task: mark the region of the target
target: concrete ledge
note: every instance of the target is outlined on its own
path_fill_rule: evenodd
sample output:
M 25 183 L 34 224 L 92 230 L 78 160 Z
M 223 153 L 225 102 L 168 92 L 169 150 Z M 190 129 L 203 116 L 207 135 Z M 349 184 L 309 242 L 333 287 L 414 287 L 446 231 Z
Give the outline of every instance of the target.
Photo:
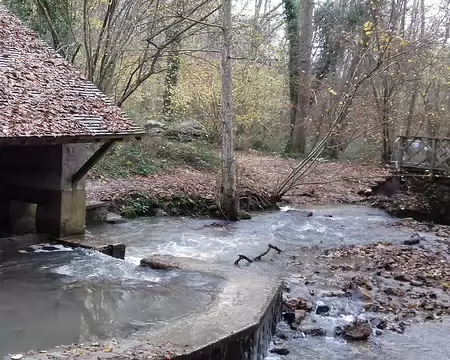
M 257 265 L 246 268 L 207 263 L 189 258 L 179 258 L 168 256 L 155 256 L 147 259 L 171 264 L 178 268 L 215 275 L 224 279 L 215 299 L 208 309 L 200 313 L 191 313 L 170 322 L 161 324 L 146 331 L 136 333 L 125 339 L 120 339 L 112 345 L 109 341 L 101 344 L 63 347 L 43 353 L 28 353 L 23 360 L 60 359 L 106 359 L 161 360 L 165 359 L 180 360 L 259 360 L 267 350 L 270 338 L 274 332 L 281 313 L 282 287 L 277 275 L 267 276 Z
M 31 234 L 27 235 L 15 236 L 0 238 L 0 263 L 7 260 L 10 255 L 17 254 L 17 251 L 26 247 L 32 245 L 49 242 L 48 236 L 43 234 Z
M 93 250 L 97 251 L 106 255 L 121 259 L 125 258 L 126 247 L 123 243 L 107 244 L 101 241 L 96 241 L 93 239 L 86 239 L 85 236 L 77 236 L 75 237 L 70 237 L 58 239 L 54 239 L 54 242 L 67 246 L 75 248 L 81 248 Z

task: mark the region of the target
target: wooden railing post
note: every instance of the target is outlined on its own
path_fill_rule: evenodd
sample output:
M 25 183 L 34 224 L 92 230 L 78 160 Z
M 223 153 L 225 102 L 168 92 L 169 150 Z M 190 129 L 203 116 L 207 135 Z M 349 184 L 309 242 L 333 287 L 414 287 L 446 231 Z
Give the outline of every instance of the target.
M 430 165 L 431 169 L 430 170 L 432 176 L 434 172 L 434 168 L 436 163 L 436 158 L 437 150 L 436 152 L 437 146 L 437 139 L 435 138 L 434 137 L 431 141 L 431 148 L 432 154 L 431 163 Z
M 405 148 L 405 138 L 404 136 L 400 136 L 399 139 L 399 144 L 400 144 L 399 148 L 399 152 L 397 156 L 398 156 L 397 163 L 398 161 L 398 167 L 399 169 L 402 167 L 403 159 Z

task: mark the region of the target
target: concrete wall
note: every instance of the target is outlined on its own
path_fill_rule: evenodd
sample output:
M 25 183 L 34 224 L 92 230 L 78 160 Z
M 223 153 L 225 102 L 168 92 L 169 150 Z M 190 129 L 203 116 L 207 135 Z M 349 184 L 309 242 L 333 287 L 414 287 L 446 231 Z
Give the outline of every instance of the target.
M 54 237 L 60 237 L 83 234 L 85 226 L 85 183 L 82 179 L 76 186 L 72 186 L 71 177 L 86 161 L 86 146 L 82 144 L 71 144 L 69 145 L 28 146 L 10 146 L 0 147 L 0 233 L 24 233 L 30 231 L 30 221 L 35 223 L 37 232 L 49 234 Z M 32 204 L 36 204 L 35 213 Z

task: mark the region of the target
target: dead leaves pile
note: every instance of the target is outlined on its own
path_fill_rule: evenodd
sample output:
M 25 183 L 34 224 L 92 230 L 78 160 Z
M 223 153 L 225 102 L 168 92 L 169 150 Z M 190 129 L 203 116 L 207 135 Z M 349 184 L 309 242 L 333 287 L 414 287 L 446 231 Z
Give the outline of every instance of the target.
M 196 196 L 206 198 L 217 198 L 220 182 L 220 174 L 205 170 L 198 170 L 187 167 L 170 168 L 164 172 L 143 177 L 141 176 L 125 179 L 107 179 L 90 182 L 87 187 L 89 199 L 109 201 L 119 199 L 131 193 L 143 193 L 162 198 L 182 194 L 188 196 Z M 304 204 L 308 203 L 321 204 L 333 202 L 342 202 L 346 203 L 361 200 L 358 191 L 381 179 L 389 174 L 387 170 L 375 164 L 321 163 L 304 180 L 305 184 L 291 190 L 285 198 L 296 204 Z M 255 152 L 238 153 L 238 187 L 241 194 L 249 193 L 258 195 L 264 199 L 269 198 L 280 181 L 290 173 L 292 164 L 284 158 L 279 156 L 265 156 Z M 360 178 L 363 172 L 366 177 Z M 322 184 L 315 184 L 318 180 Z
M 360 258 L 366 260 L 360 270 L 365 271 L 374 271 L 379 275 L 392 277 L 396 280 L 404 282 L 410 282 L 417 285 L 438 286 L 450 282 L 450 263 L 447 257 L 449 255 L 442 251 L 433 251 L 405 245 L 396 245 L 389 243 L 378 243 L 359 247 L 355 246 L 347 249 L 340 249 L 326 255 L 336 258 Z
M 48 47 L 35 33 L 23 26 L 15 16 L 4 8 L 0 6 L 0 137 L 92 135 L 90 131 L 77 122 L 73 120 L 73 115 L 84 116 L 94 116 L 101 119 L 101 127 L 104 132 L 112 133 L 123 132 L 132 129 L 133 125 L 125 118 L 124 114 L 120 108 L 107 103 L 100 92 L 92 90 L 79 72 L 70 64 Z

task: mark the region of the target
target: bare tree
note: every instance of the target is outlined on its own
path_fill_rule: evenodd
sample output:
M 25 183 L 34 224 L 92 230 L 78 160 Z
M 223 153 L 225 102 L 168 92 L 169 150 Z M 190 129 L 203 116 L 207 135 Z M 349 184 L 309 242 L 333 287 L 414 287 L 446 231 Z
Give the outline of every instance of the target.
M 311 87 L 311 80 L 312 64 L 311 60 L 312 52 L 313 28 L 313 14 L 314 4 L 313 0 L 300 0 L 300 28 L 299 49 L 300 53 L 299 60 L 299 86 L 298 103 L 297 120 L 294 129 L 291 150 L 302 154 L 306 154 L 306 148 L 307 128 L 306 126 L 310 111 Z
M 299 97 L 299 52 L 300 48 L 299 39 L 299 16 L 298 1 L 294 0 L 283 0 L 284 8 L 284 12 L 286 23 L 286 35 L 289 47 L 288 52 L 288 71 L 289 93 L 289 116 L 290 130 L 286 148 L 287 153 L 291 151 L 295 125 L 297 121 L 297 117 Z
M 231 54 L 232 32 L 232 7 L 231 0 L 224 0 L 222 8 L 223 18 L 223 35 L 222 58 L 222 181 L 220 205 L 224 216 L 229 220 L 234 221 L 238 220 L 238 208 L 239 204 L 236 194 L 236 165 L 234 151 L 232 93 L 232 61 Z

